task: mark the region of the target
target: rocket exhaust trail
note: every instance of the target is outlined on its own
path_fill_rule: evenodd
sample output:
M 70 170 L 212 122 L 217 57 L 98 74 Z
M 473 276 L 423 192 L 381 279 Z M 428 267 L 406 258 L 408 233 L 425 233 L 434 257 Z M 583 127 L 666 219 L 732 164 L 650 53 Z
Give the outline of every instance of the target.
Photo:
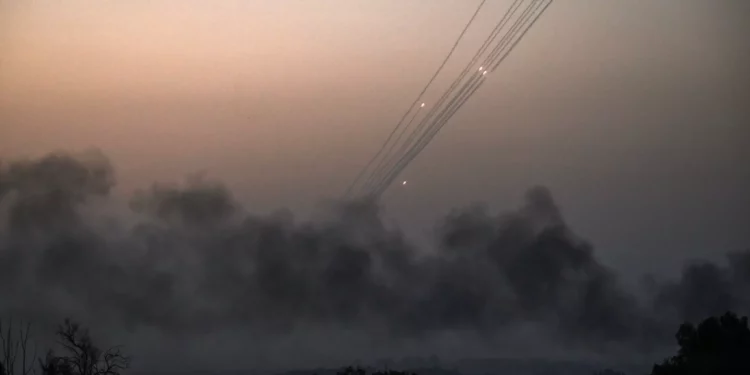
M 505 26 L 513 17 L 523 3 L 523 0 L 514 0 L 503 16 L 498 22 L 472 58 L 459 75 L 442 95 L 436 103 L 422 120 L 414 131 L 410 135 L 399 151 L 398 155 L 402 155 L 408 152 L 407 150 L 413 149 L 415 144 L 420 141 L 413 142 L 418 133 L 423 132 L 417 139 L 421 139 L 426 135 L 429 130 L 422 131 L 446 100 L 452 94 L 472 68 L 476 64 L 480 57 L 494 41 Z M 369 180 L 376 178 L 373 174 Z M 394 156 L 394 160 L 397 160 L 398 156 Z M 431 124 L 428 129 L 433 126 Z M 409 145 L 412 144 L 410 149 Z
M 459 92 L 438 115 L 438 116 L 407 152 L 403 146 L 401 151 L 405 152 L 400 159 L 393 164 L 388 173 L 379 180 L 372 194 L 378 196 L 388 187 L 403 169 L 419 154 L 450 119 L 476 91 L 483 82 L 483 79 L 469 89 L 469 93 L 462 96 L 467 87 L 468 82 L 464 84 Z M 480 78 L 485 76 L 488 70 L 492 73 L 499 65 L 510 53 L 533 25 L 546 10 L 553 0 L 533 0 L 529 4 L 485 60 L 480 70 L 482 74 Z M 412 135 L 422 128 L 431 118 L 433 113 L 440 105 L 436 105 Z M 439 104 L 451 93 L 456 85 L 452 85 L 441 98 Z M 471 61 L 474 62 L 483 51 L 484 45 Z M 517 7 L 508 11 L 512 16 L 518 8 Z M 463 77 L 463 73 L 454 83 L 460 82 Z M 492 67 L 487 70 L 483 67 Z M 501 22 L 506 21 L 505 17 Z M 510 47 L 506 49 L 510 42 Z M 541 11 L 537 12 L 541 7 Z
M 381 154 L 408 115 L 414 107 L 421 99 L 424 94 L 442 70 L 452 55 L 468 29 L 471 25 L 485 3 L 487 0 L 482 0 L 474 13 L 461 32 L 448 54 L 428 82 L 403 116 L 391 132 L 384 143 L 376 154 L 368 163 L 365 167 L 357 176 L 347 189 L 344 195 L 347 198 L 355 186 Z

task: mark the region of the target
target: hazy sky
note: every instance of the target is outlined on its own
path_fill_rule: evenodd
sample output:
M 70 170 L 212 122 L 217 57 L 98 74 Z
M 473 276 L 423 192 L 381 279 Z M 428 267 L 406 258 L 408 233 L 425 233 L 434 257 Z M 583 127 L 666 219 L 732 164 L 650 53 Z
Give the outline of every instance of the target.
M 478 2 L 465 0 L 91 1 L 0 1 L 0 158 L 32 156 L 63 149 L 101 148 L 116 164 L 122 193 L 158 180 L 175 180 L 200 169 L 227 182 L 254 209 L 265 211 L 284 206 L 305 212 L 322 198 L 338 197 L 383 140 L 447 52 Z M 645 1 L 557 0 L 502 66 L 403 175 L 412 183 L 386 194 L 387 214 L 419 238 L 447 209 L 481 200 L 497 208 L 515 207 L 529 185 L 548 185 L 576 230 L 593 242 L 604 261 L 622 268 L 644 270 L 678 266 L 685 257 L 715 254 L 750 246 L 750 91 L 750 1 L 675 0 Z M 429 104 L 466 61 L 511 1 L 490 0 L 434 89 L 425 98 Z M 645 266 L 641 259 L 646 253 L 657 258 Z

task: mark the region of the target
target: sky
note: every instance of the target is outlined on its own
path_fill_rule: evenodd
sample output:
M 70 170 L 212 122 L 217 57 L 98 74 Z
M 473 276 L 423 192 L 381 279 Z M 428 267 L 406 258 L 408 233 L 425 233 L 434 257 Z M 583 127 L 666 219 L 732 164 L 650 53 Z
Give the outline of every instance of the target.
M 177 1 L 5 1 L 0 1 L 0 158 L 36 157 L 57 150 L 102 149 L 117 167 L 118 193 L 126 195 L 157 180 L 174 181 L 199 171 L 226 182 L 250 209 L 265 212 L 282 207 L 309 213 L 321 199 L 337 198 L 371 157 L 450 48 L 477 3 L 463 0 Z M 481 201 L 498 210 L 516 206 L 530 185 L 548 186 L 572 227 L 596 246 L 599 258 L 626 273 L 676 270 L 687 257 L 716 256 L 750 246 L 750 167 L 750 81 L 749 6 L 746 2 L 693 0 L 633 1 L 557 0 L 496 73 L 404 173 L 410 184 L 392 188 L 384 197 L 387 216 L 419 241 L 425 241 L 437 218 L 455 207 Z M 490 0 L 425 101 L 435 100 L 511 1 Z

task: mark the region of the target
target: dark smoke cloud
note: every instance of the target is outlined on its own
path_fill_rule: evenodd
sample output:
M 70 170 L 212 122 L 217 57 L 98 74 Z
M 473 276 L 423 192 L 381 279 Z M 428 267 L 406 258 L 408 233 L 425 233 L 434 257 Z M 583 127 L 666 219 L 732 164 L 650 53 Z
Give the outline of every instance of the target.
M 685 266 L 678 281 L 664 283 L 659 286 L 655 301 L 656 309 L 683 320 L 697 321 L 711 315 L 717 315 L 730 310 L 745 313 L 750 312 L 750 250 L 739 252 L 732 252 L 727 255 L 727 265 L 725 266 L 703 261 L 693 262 Z
M 268 216 L 256 216 L 241 207 L 224 185 L 197 177 L 182 185 L 157 185 L 134 196 L 127 212 L 119 212 L 110 226 L 102 226 L 102 217 L 87 210 L 107 198 L 115 180 L 112 166 L 100 152 L 80 155 L 56 154 L 37 159 L 6 163 L 0 169 L 0 308 L 50 322 L 67 315 L 128 328 L 150 327 L 170 335 L 198 334 L 235 327 L 268 334 L 283 334 L 307 327 L 360 330 L 373 335 L 395 338 L 424 339 L 447 331 L 469 332 L 491 341 L 510 328 L 530 324 L 538 325 L 552 340 L 598 350 L 608 341 L 641 349 L 670 340 L 677 319 L 694 319 L 729 309 L 747 311 L 750 286 L 750 250 L 729 255 L 727 267 L 705 262 L 687 266 L 679 281 L 651 283 L 651 298 L 625 289 L 613 271 L 596 260 L 593 248 L 569 230 L 549 191 L 543 188 L 531 188 L 519 210 L 495 216 L 479 205 L 453 211 L 438 225 L 439 247 L 425 255 L 408 243 L 400 232 L 381 223 L 377 202 L 361 201 L 336 204 L 327 219 L 301 223 L 285 210 Z

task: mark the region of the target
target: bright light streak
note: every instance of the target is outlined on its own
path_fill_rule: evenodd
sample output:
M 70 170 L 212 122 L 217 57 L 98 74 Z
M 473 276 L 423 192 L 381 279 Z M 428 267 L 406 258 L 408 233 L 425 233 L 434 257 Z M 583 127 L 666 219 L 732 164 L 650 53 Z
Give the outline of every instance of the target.
M 421 103 L 420 107 L 425 107 L 425 103 Z
M 479 71 L 483 71 L 483 69 L 484 69 L 481 65 L 478 70 Z
M 481 74 L 484 75 L 488 74 L 487 73 L 487 71 L 485 71 Z
M 402 185 L 406 185 L 407 183 L 407 182 L 405 179 L 402 183 Z

